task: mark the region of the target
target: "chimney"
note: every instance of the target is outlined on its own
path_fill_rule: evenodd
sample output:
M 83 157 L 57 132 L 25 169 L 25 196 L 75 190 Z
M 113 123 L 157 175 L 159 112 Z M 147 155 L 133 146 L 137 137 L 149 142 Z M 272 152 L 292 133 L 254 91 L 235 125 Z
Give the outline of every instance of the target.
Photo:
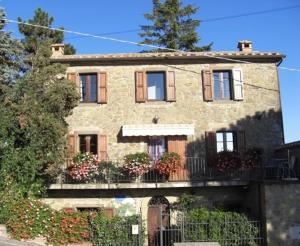
M 252 52 L 252 41 L 246 40 L 242 40 L 238 42 L 238 46 L 237 46 L 240 52 L 242 52 L 247 53 Z
M 51 57 L 56 57 L 65 55 L 64 54 L 64 46 L 66 45 L 62 44 L 52 44 L 51 47 L 52 54 Z

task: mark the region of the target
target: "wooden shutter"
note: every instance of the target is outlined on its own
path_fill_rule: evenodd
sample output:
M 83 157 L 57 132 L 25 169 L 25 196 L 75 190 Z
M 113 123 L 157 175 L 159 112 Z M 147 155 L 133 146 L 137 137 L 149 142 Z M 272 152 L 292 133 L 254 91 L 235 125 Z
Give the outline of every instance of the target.
M 206 159 L 207 165 L 212 166 L 216 165 L 215 164 L 216 156 L 217 152 L 216 139 L 216 133 L 214 132 L 205 132 L 206 148 Z
M 97 75 L 97 102 L 100 103 L 107 103 L 107 73 L 105 72 L 99 72 Z
M 243 95 L 243 77 L 242 70 L 240 69 L 234 69 L 232 70 L 233 82 L 233 99 L 236 100 L 243 100 L 244 96 Z
M 166 87 L 167 93 L 167 101 L 172 102 L 176 101 L 176 96 L 175 79 L 175 72 L 173 71 L 167 71 Z
M 77 87 L 79 90 L 79 74 L 77 73 L 67 73 L 67 79 L 73 82 Z
M 246 149 L 246 145 L 245 132 L 243 131 L 237 131 L 236 134 L 236 140 L 237 150 L 242 156 L 245 151 Z
M 204 70 L 202 71 L 202 75 L 203 93 L 203 97 L 204 101 L 213 101 L 213 83 L 212 72 L 209 70 Z
M 67 137 L 67 146 L 68 154 L 68 158 L 73 158 L 77 152 L 77 144 L 78 136 L 75 134 L 69 134 Z
M 146 73 L 143 71 L 137 71 L 136 73 L 135 71 L 136 87 L 136 102 L 145 102 L 146 100 Z
M 98 138 L 98 158 L 102 161 L 103 159 L 103 161 L 108 159 L 107 150 L 107 136 L 105 135 L 100 135 L 99 133 Z
M 187 137 L 185 136 L 169 136 L 167 139 L 167 146 L 168 152 L 174 152 L 178 154 L 179 154 L 181 162 L 181 166 L 177 172 L 173 174 L 170 175 L 169 180 L 173 181 L 180 180 L 187 180 L 186 160 L 186 149 Z
M 104 214 L 107 218 L 112 219 L 114 215 L 114 211 L 113 208 L 109 207 L 105 207 L 104 209 L 103 207 L 103 212 Z

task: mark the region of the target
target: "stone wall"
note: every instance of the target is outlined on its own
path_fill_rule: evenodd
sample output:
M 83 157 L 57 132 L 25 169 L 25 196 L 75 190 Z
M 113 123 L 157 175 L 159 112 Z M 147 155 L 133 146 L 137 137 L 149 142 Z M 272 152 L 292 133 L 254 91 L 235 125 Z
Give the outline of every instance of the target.
M 296 229 L 299 227 L 298 237 L 300 238 L 300 183 L 278 183 L 274 184 L 264 184 L 264 201 L 266 225 L 267 237 L 268 245 L 273 246 L 273 245 L 280 246 L 295 246 L 300 245 L 300 239 L 292 239 L 290 234 L 290 230 Z
M 145 138 L 125 138 L 121 136 L 121 126 L 127 124 L 151 124 L 154 116 L 159 115 L 159 123 L 163 124 L 176 123 L 191 123 L 195 125 L 195 135 L 188 138 L 187 152 L 189 156 L 196 156 L 205 155 L 204 135 L 206 131 L 229 130 L 245 130 L 247 146 L 265 147 L 266 153 L 270 155 L 274 147 L 282 144 L 283 138 L 277 70 L 275 64 L 264 67 L 248 64 L 198 64 L 178 63 L 170 65 L 166 63 L 149 65 L 142 63 L 138 64 L 110 65 L 72 66 L 68 68 L 68 72 L 88 72 L 103 71 L 107 72 L 107 92 L 108 100 L 107 104 L 82 103 L 74 109 L 73 115 L 67 118 L 70 132 L 79 131 L 94 131 L 107 134 L 108 140 L 108 155 L 110 159 L 121 158 L 126 154 L 146 150 L 147 146 Z M 224 69 L 242 68 L 244 80 L 244 101 L 225 101 L 203 102 L 201 71 L 205 68 Z M 135 103 L 135 71 L 144 69 L 160 71 L 171 70 L 175 71 L 176 83 L 176 102 L 157 102 Z

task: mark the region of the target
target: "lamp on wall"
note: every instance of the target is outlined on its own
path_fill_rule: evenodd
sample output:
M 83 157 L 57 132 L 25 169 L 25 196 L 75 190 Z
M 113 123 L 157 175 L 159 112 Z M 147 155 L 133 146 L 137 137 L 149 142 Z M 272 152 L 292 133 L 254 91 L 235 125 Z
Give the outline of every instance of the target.
M 157 124 L 160 118 L 159 118 L 156 114 L 152 120 L 153 123 L 156 124 Z

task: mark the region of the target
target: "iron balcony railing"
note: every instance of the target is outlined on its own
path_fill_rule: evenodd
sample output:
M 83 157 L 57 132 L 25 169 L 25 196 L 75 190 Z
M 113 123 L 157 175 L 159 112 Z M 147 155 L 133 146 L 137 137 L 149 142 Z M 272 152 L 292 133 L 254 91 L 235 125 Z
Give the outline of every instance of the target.
M 105 162 L 103 166 L 99 165 L 99 170 L 95 173 L 84 179 L 76 179 L 70 175 L 68 169 L 64 170 L 56 182 L 66 184 L 90 183 L 103 184 L 111 183 L 111 184 L 139 182 L 144 183 L 180 182 L 192 182 L 215 181 L 232 181 L 237 180 L 241 181 L 260 180 L 264 179 L 267 172 L 264 172 L 263 168 L 259 167 L 249 169 L 245 168 L 240 168 L 223 171 L 219 171 L 216 167 L 210 167 L 206 165 L 205 158 L 199 157 L 186 157 L 184 166 L 178 169 L 167 178 L 156 171 L 153 166 L 145 173 L 139 176 L 131 175 L 123 168 L 124 164 L 124 160 L 110 160 Z

